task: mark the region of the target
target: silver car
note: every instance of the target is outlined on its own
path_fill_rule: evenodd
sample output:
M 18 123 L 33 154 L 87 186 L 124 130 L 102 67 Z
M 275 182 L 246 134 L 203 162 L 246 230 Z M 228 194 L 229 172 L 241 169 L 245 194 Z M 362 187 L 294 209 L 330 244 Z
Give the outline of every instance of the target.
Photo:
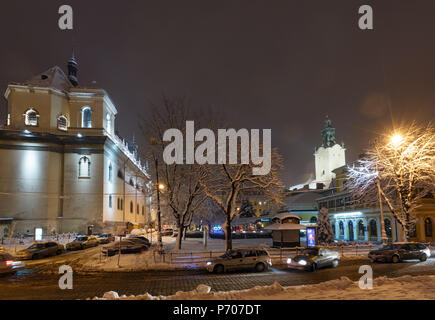
M 20 250 L 15 254 L 16 258 L 24 260 L 29 259 L 39 259 L 45 257 L 58 255 L 62 253 L 64 249 L 64 246 L 55 242 L 49 241 L 45 241 L 43 242 L 35 242 L 29 247 L 25 249 Z
M 206 268 L 209 272 L 222 273 L 228 271 L 238 270 L 243 269 L 254 269 L 258 272 L 262 272 L 272 266 L 271 258 L 268 253 L 265 249 L 255 248 L 245 248 L 241 249 L 237 249 L 231 250 L 227 252 L 223 255 L 217 258 L 211 260 L 206 263 Z
M 305 248 L 300 254 L 299 254 L 292 258 L 287 258 L 287 266 L 292 269 L 297 269 L 309 271 L 314 271 L 321 268 L 328 267 L 337 267 L 339 263 L 340 259 L 340 254 L 337 252 L 329 249 L 318 247 Z

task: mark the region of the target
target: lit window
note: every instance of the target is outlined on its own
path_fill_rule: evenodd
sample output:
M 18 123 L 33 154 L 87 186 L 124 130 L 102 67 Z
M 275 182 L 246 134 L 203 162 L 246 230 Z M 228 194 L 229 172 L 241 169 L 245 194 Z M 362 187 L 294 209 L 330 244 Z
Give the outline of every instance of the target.
M 108 177 L 109 182 L 112 182 L 112 177 L 113 171 L 112 164 L 113 163 L 109 162 L 109 166 Z
M 106 128 L 107 132 L 111 133 L 112 129 L 112 125 L 111 116 L 109 113 L 107 113 L 106 118 Z
M 84 156 L 80 158 L 79 163 L 79 178 L 90 178 L 90 167 L 91 163 L 89 158 L 86 156 Z
M 92 111 L 90 107 L 87 106 L 82 109 L 82 127 L 85 128 L 92 128 Z
M 25 116 L 25 125 L 30 126 L 38 126 L 38 122 L 39 114 L 36 110 L 32 109 L 30 109 L 26 111 Z
M 57 125 L 58 129 L 63 131 L 67 131 L 67 120 L 66 116 L 62 115 L 58 117 L 57 121 Z

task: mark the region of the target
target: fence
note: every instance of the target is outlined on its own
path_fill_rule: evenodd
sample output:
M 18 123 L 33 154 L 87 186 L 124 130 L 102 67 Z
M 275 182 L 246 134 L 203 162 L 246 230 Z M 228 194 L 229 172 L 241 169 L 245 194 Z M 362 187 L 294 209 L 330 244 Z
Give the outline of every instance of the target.
M 214 258 L 218 257 L 224 254 L 224 251 L 196 251 L 188 252 L 182 251 L 184 252 L 170 252 L 159 255 L 158 253 L 154 252 L 154 263 L 167 263 L 173 265 L 184 265 L 199 266 Z M 342 257 L 357 256 L 367 256 L 370 251 L 381 247 L 381 245 L 356 245 L 354 246 L 339 246 L 327 247 L 327 248 L 338 252 Z M 277 265 L 286 263 L 287 259 L 293 257 L 301 252 L 306 247 L 295 247 L 291 248 L 266 248 L 271 258 L 273 264 Z

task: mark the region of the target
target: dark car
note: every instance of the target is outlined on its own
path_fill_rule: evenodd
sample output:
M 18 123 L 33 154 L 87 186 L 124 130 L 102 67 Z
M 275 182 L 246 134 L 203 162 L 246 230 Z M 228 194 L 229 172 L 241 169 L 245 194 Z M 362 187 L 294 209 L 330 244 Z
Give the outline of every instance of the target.
M 50 256 L 54 256 L 62 253 L 64 249 L 64 246 L 55 242 L 49 241 L 43 242 L 37 242 L 33 243 L 30 247 L 18 251 L 15 256 L 19 259 L 23 260 L 28 259 L 38 259 L 44 257 Z
M 24 263 L 20 261 L 16 261 L 9 253 L 4 252 L 0 252 L 0 274 L 8 274 L 13 273 L 20 269 L 24 267 Z
M 321 268 L 328 267 L 337 267 L 339 263 L 340 257 L 339 253 L 335 251 L 329 249 L 318 247 L 305 248 L 300 254 L 299 254 L 292 258 L 287 258 L 287 265 L 289 268 L 310 271 L 314 271 Z
M 119 253 L 119 250 L 121 250 L 121 254 L 134 253 L 139 253 L 143 250 L 144 246 L 143 244 L 127 239 L 119 241 L 113 242 L 111 244 L 103 246 L 102 251 L 103 254 L 108 256 L 112 256 Z
M 403 243 L 394 243 L 383 246 L 381 249 L 370 251 L 368 255 L 369 259 L 373 262 L 390 262 L 397 263 L 401 261 L 406 260 L 418 259 L 421 261 L 426 261 L 428 257 L 430 257 L 431 253 L 430 249 L 425 245 L 421 243 L 401 242 Z
M 130 236 L 125 240 L 129 240 L 134 242 L 143 246 L 143 249 L 148 249 L 151 245 L 150 241 L 145 237 L 143 236 Z
M 163 229 L 161 232 L 161 235 L 164 236 L 172 236 L 174 233 L 174 229 L 170 228 L 165 228 L 167 229 Z
M 97 239 L 98 239 L 100 244 L 107 244 L 111 242 L 115 241 L 115 237 L 111 234 L 105 233 L 107 234 L 102 234 L 96 235 Z
M 67 244 L 66 247 L 67 250 L 82 250 L 88 248 L 97 246 L 99 244 L 99 240 L 94 236 L 78 236 L 75 240 Z

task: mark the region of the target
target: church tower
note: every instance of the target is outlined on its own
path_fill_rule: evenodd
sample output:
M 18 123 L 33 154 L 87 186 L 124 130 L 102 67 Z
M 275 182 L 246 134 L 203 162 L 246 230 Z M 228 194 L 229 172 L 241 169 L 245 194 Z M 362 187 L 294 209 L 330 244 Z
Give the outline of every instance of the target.
M 71 59 L 68 62 L 68 66 L 67 64 L 68 70 L 68 78 L 73 86 L 76 87 L 78 86 L 78 79 L 77 77 L 78 65 L 75 59 L 75 57 L 74 50 L 73 50 Z
M 321 131 L 322 137 L 322 146 L 316 149 L 314 154 L 315 158 L 316 183 L 323 183 L 327 189 L 330 185 L 331 181 L 335 178 L 335 174 L 332 171 L 346 164 L 345 157 L 345 151 L 344 144 L 340 145 L 336 143 L 335 134 L 335 128 L 333 128 L 331 120 L 327 117 L 325 121 L 325 128 Z

